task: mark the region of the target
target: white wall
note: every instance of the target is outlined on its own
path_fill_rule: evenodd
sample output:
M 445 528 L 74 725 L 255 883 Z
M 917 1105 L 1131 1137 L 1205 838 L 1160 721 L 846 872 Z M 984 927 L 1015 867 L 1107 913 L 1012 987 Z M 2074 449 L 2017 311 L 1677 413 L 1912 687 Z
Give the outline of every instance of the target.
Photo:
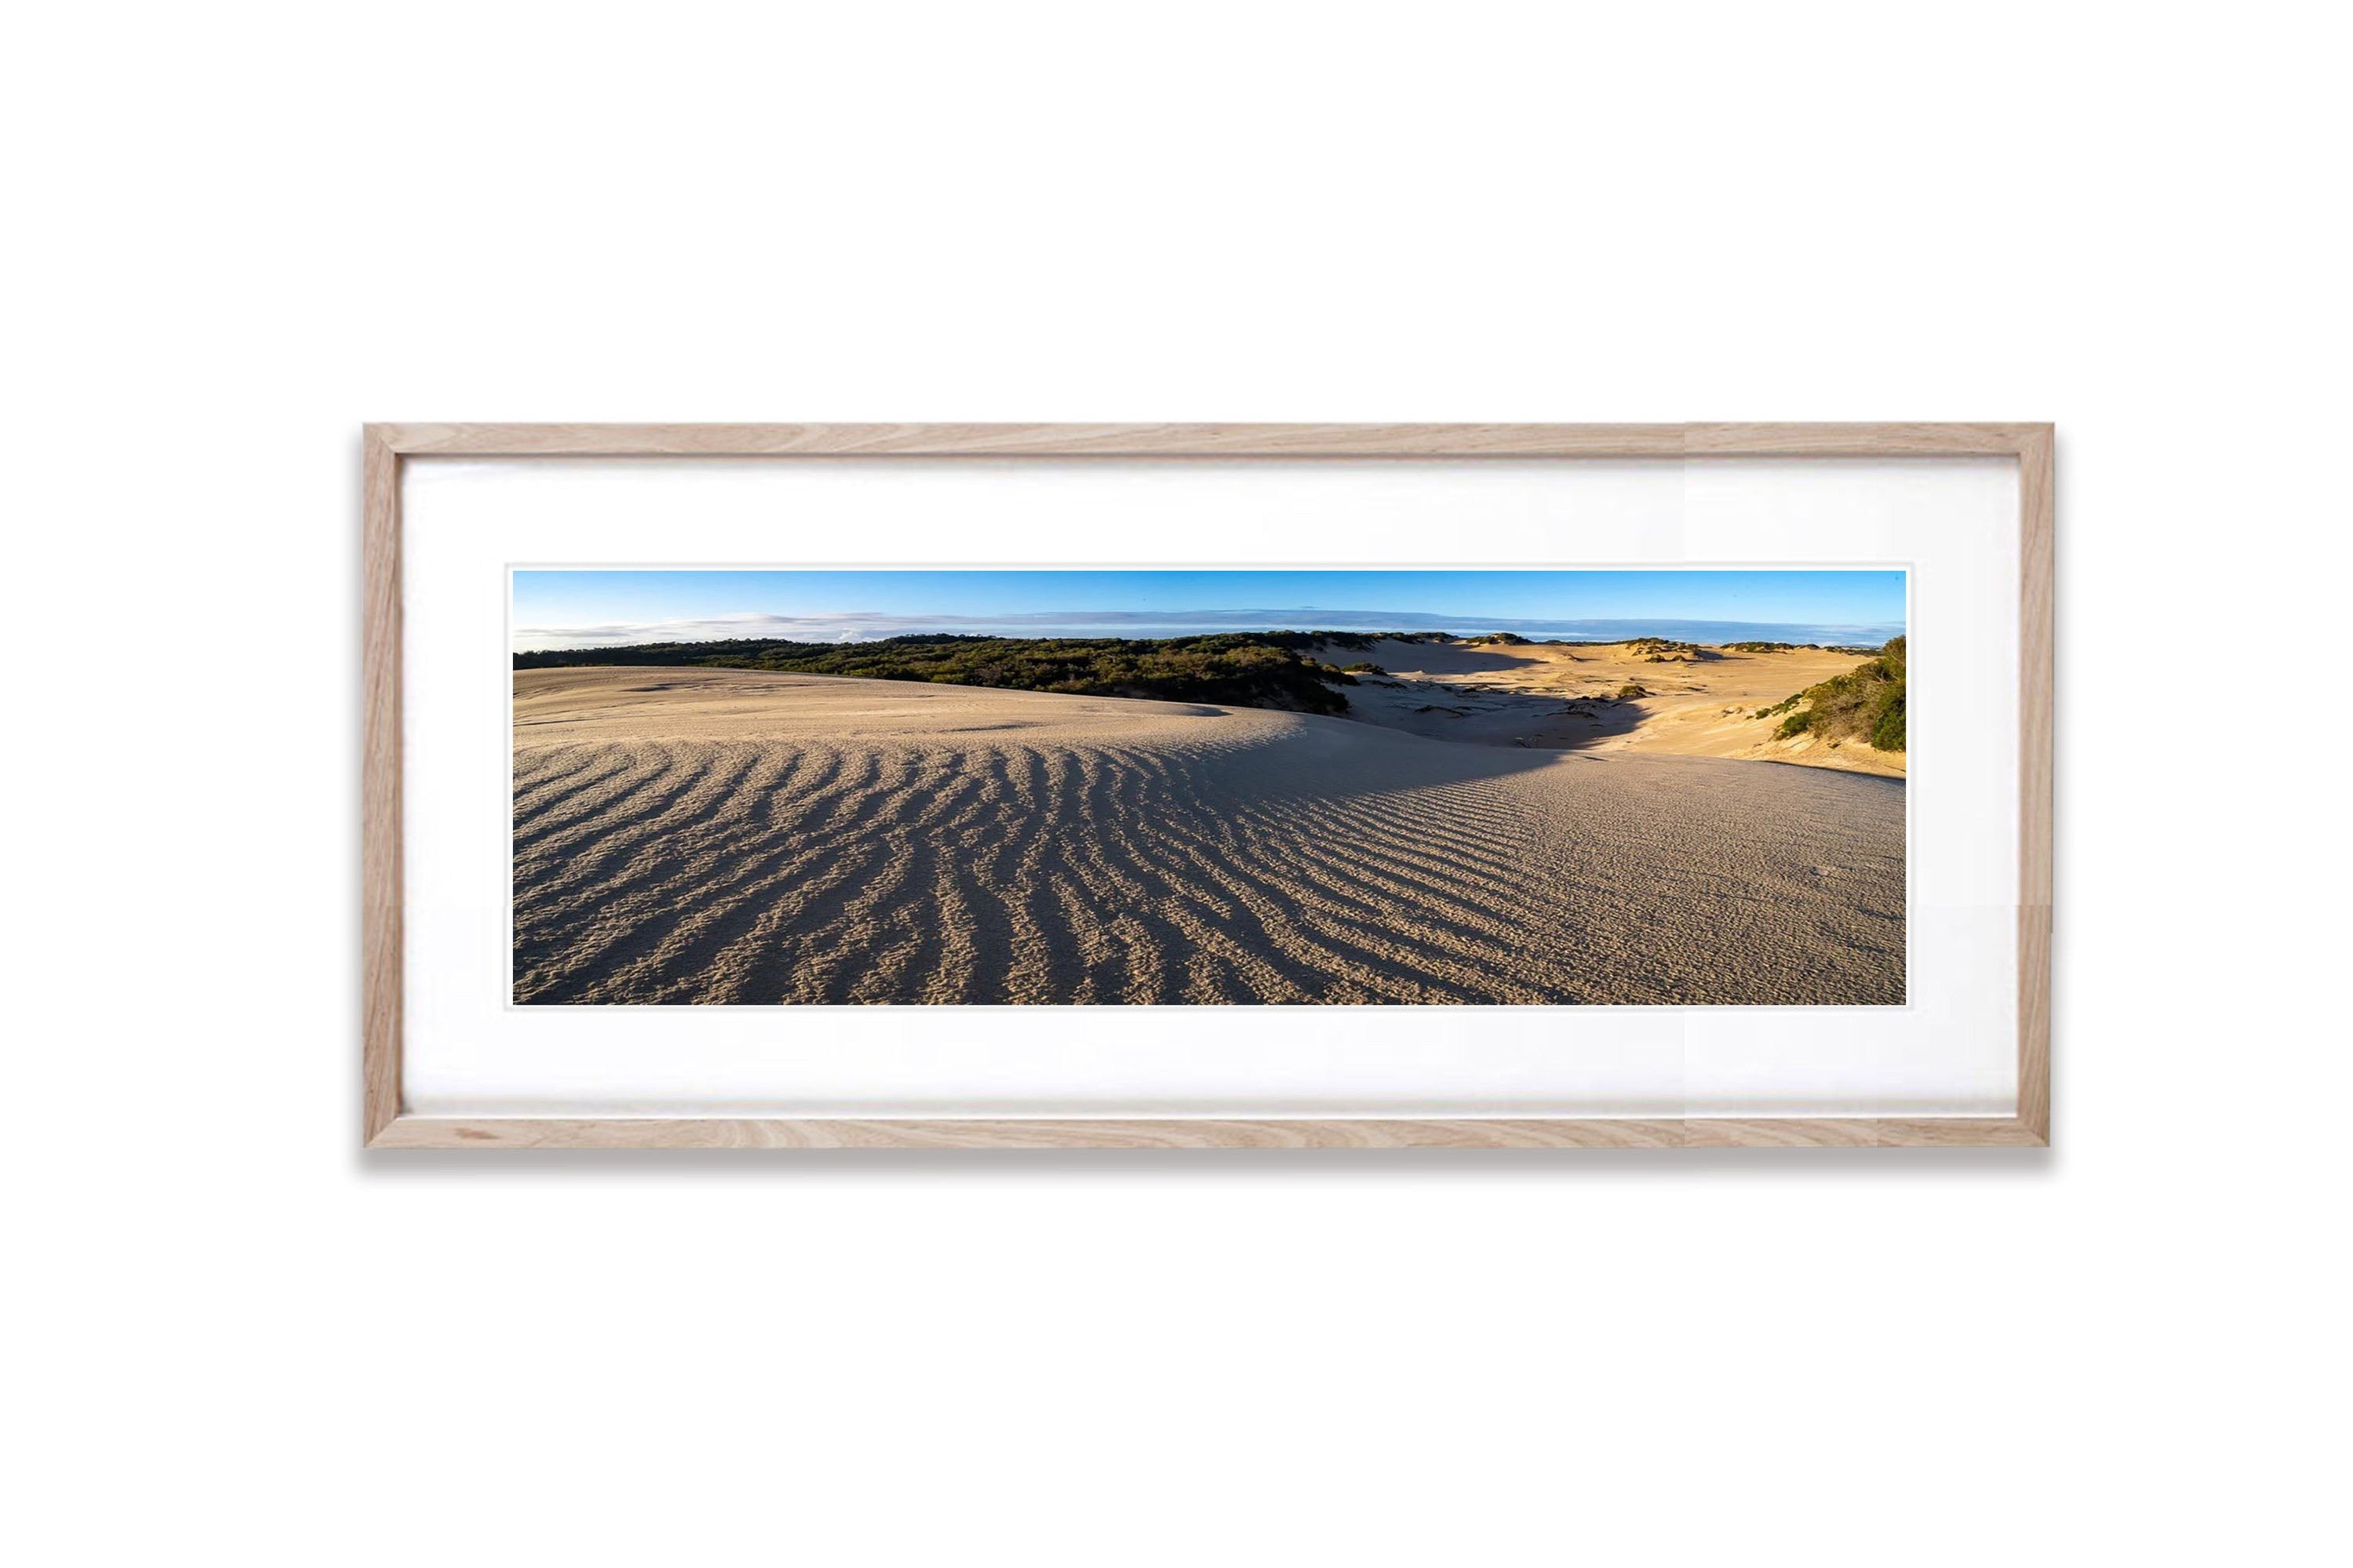
M 828 1563 L 1856 1562 L 2308 1562 L 2340 1522 L 2318 1493 L 2342 1463 L 2341 1110 L 2346 1099 L 2341 741 L 2346 548 L 2341 53 L 2267 3 L 2212 22 L 2095 8 L 1270 6 L 547 7 L 48 7 L 11 26 L 9 311 L 10 1207 L 12 1500 L 0 1533 L 26 1563 L 596 1563 L 752 1555 Z M 1683 419 L 2055 418 L 2062 426 L 2063 713 L 2058 1150 L 2054 1153 L 887 1158 L 370 1157 L 356 1152 L 356 426 L 364 419 Z

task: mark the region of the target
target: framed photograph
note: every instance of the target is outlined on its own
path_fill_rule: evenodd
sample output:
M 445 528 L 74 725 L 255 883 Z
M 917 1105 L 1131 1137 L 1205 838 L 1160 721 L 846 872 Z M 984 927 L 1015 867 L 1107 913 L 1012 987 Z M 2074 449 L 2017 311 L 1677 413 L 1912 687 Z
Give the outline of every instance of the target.
M 364 1140 L 375 1148 L 2042 1146 L 2050 1141 L 2053 434 L 2046 424 L 1809 426 L 369 426 L 364 432 Z

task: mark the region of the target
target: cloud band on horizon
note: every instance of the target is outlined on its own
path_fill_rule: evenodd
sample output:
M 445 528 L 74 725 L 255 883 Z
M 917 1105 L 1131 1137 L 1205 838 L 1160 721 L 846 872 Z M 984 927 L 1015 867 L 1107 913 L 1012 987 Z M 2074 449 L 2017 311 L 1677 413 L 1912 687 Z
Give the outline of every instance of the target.
M 811 642 L 868 641 L 914 634 L 958 634 L 1019 637 L 1172 637 L 1237 631 L 1451 632 L 1461 635 L 1504 631 L 1531 637 L 1603 641 L 1653 636 L 1705 643 L 1753 640 L 1873 645 L 1905 633 L 1902 622 L 1841 623 L 1681 619 L 1671 617 L 1565 618 L 1463 615 L 1304 606 L 1293 609 L 1063 610 L 988 615 L 902 615 L 874 612 L 805 615 L 754 613 L 659 620 L 514 627 L 514 652 L 617 647 L 638 643 L 714 641 L 739 638 L 775 638 Z

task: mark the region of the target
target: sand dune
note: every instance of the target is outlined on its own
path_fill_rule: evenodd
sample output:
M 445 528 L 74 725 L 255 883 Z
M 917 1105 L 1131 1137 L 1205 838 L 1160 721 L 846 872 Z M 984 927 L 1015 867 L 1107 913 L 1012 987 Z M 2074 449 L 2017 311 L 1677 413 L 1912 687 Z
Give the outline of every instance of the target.
M 1815 649 L 1740 653 L 1708 647 L 1697 658 L 1652 662 L 1646 651 L 1624 646 L 1421 644 L 1383 638 L 1368 649 L 1320 645 L 1316 656 L 1337 666 L 1369 660 L 1388 675 L 1366 678 L 1348 692 L 1352 718 L 1418 734 L 1471 743 L 1773 761 L 1902 777 L 1905 771 L 1904 753 L 1880 752 L 1858 741 L 1830 742 L 1811 735 L 1776 741 L 1778 719 L 1757 719 L 1757 711 L 1859 665 L 1862 657 Z M 1646 695 L 1622 702 L 1612 700 L 1628 683 L 1641 685 Z
M 514 676 L 514 996 L 525 1003 L 1897 1003 L 1903 1001 L 1904 789 L 1898 781 L 1715 760 L 1452 744 L 1346 720 L 1237 709 L 741 671 L 605 668 L 525 671 Z

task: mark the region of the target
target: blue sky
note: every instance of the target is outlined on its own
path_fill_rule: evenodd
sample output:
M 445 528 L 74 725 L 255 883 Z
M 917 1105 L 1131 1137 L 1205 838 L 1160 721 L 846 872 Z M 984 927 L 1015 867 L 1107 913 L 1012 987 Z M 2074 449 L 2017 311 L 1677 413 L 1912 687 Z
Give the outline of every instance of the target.
M 1605 637 L 1659 635 L 1702 641 L 1769 637 L 1790 641 L 1877 642 L 1905 630 L 1905 574 L 1900 571 L 1627 570 L 1623 571 L 684 571 L 532 569 L 513 572 L 513 646 L 519 650 L 757 636 L 819 641 L 863 640 L 918 630 L 1022 636 L 1171 636 L 1222 630 L 1298 629 L 1512 631 L 1533 637 Z

